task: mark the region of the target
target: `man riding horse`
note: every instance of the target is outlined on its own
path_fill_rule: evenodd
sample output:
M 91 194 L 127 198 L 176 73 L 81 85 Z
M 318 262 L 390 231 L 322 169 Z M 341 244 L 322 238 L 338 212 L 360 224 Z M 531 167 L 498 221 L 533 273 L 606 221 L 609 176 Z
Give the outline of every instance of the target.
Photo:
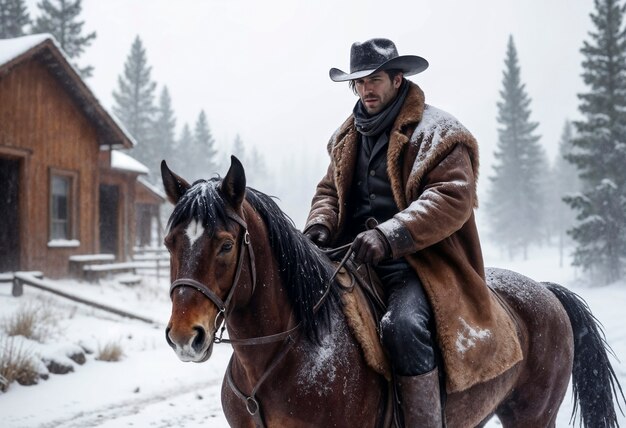
M 380 324 L 380 335 L 391 360 L 406 427 L 439 427 L 443 425 L 440 395 L 439 351 L 446 372 L 445 387 L 448 393 L 461 391 L 500 375 L 520 360 L 522 355 L 514 324 L 486 284 L 481 249 L 473 211 L 477 205 L 478 147 L 475 138 L 451 115 L 424 103 L 424 94 L 419 86 L 404 77 L 425 71 L 429 62 L 418 56 L 399 56 L 393 41 L 378 38 L 351 45 L 350 73 L 332 67 L 329 77 L 336 82 L 348 82 L 359 98 L 350 116 L 333 135 L 328 145 L 330 164 L 327 172 L 318 185 L 304 232 L 318 246 L 330 246 L 352 241 L 356 262 L 371 264 L 384 286 L 387 298 L 387 311 Z

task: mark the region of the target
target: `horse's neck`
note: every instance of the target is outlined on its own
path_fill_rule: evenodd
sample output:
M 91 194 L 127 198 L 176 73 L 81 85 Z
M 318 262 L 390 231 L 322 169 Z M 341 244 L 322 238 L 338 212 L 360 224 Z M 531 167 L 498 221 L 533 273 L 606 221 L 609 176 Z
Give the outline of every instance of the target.
M 284 330 L 288 327 L 292 314 L 285 287 L 281 283 L 280 273 L 273 259 L 268 259 L 263 256 L 259 258 L 260 248 L 252 241 L 256 259 L 256 286 L 250 298 L 245 302 L 245 306 L 237 307 L 230 316 L 229 328 L 237 334 L 237 338 L 259 337 L 274 334 Z
M 229 317 L 228 325 L 230 338 L 239 339 L 258 338 L 284 332 L 295 326 L 295 322 L 287 294 L 286 289 L 281 282 L 281 276 L 263 225 L 254 223 L 248 224 L 252 249 L 255 258 L 256 286 L 251 296 L 242 307 L 238 307 Z M 267 361 L 281 349 L 283 341 L 261 345 L 234 345 L 236 359 L 245 367 L 249 377 L 253 378 L 261 374 L 254 372 L 263 371 Z M 249 263 L 246 269 L 248 281 L 252 278 L 249 272 Z

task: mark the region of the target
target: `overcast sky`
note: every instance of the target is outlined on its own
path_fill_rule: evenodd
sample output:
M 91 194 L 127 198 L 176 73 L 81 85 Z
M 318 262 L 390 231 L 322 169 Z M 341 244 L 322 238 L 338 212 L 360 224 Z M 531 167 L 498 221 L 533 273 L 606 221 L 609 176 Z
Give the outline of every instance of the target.
M 155 82 L 169 87 L 179 127 L 185 122 L 193 123 L 202 108 L 206 111 L 210 126 L 221 150 L 239 133 L 245 143 L 264 149 L 269 162 L 279 166 L 281 157 L 305 153 L 316 163 L 326 163 L 325 146 L 330 135 L 350 112 L 356 99 L 345 83 L 333 83 L 328 76 L 329 67 L 349 70 L 349 51 L 351 42 L 386 36 L 395 42 L 400 54 L 417 54 L 431 62 L 428 70 L 410 78 L 425 90 L 427 103 L 452 113 L 476 136 L 481 146 L 482 166 L 481 189 L 487 184 L 497 136 L 496 111 L 508 37 L 512 34 L 518 50 L 523 82 L 531 99 L 532 119 L 541 123 L 538 129 L 550 158 L 554 157 L 565 119 L 577 117 L 578 93 L 586 89 L 580 77 L 582 56 L 579 51 L 591 27 L 589 15 L 593 8 L 592 0 L 555 0 L 413 1 L 265 0 L 83 0 L 84 30 L 97 32 L 97 38 L 78 63 L 94 65 L 96 73 L 88 82 L 104 104 L 110 107 L 113 103 L 111 95 L 136 34 L 142 37 Z M 36 0 L 29 0 L 31 15 L 37 16 Z

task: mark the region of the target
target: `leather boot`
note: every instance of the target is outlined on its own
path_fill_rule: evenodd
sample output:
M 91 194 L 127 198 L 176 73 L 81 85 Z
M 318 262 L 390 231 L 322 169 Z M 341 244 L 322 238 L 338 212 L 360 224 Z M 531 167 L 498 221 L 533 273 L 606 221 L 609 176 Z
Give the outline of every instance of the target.
M 439 428 L 443 427 L 441 404 L 438 369 L 436 367 L 434 370 L 417 376 L 397 376 L 397 383 L 400 396 L 405 428 Z

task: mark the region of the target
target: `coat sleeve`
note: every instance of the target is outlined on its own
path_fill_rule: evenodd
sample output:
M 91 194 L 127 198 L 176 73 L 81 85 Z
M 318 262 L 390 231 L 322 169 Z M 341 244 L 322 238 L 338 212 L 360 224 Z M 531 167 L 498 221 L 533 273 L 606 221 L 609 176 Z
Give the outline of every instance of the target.
M 376 226 L 385 236 L 389 242 L 394 259 L 419 251 L 447 238 L 462 227 L 470 217 L 473 211 L 475 195 L 474 190 L 475 179 L 468 150 L 465 146 L 458 144 L 423 178 L 423 190 L 419 197 L 406 208 L 395 215 L 390 219 Z
M 332 160 L 326 174 L 321 180 L 316 188 L 316 192 L 313 198 L 311 207 L 304 230 L 305 231 L 315 224 L 322 224 L 328 228 L 331 237 L 335 235 L 338 225 L 338 219 L 339 207 L 338 196 L 334 178 L 334 166 Z

